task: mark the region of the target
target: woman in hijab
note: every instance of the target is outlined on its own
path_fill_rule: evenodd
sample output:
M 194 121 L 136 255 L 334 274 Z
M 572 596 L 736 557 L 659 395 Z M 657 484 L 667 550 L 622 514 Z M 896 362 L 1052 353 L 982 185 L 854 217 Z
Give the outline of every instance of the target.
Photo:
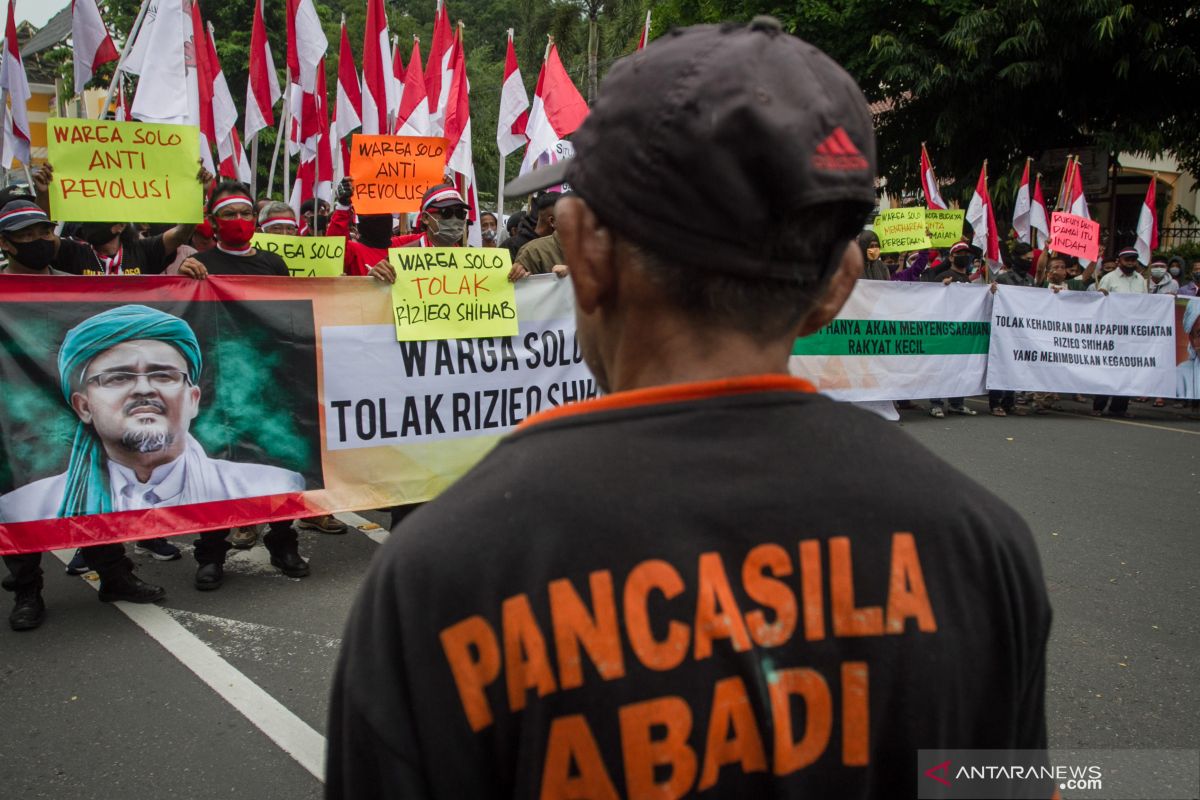
M 873 231 L 865 230 L 858 235 L 858 244 L 864 255 L 864 268 L 863 279 L 870 280 L 880 280 L 887 281 L 891 279 L 890 271 L 880 258 L 881 250 L 879 238 Z

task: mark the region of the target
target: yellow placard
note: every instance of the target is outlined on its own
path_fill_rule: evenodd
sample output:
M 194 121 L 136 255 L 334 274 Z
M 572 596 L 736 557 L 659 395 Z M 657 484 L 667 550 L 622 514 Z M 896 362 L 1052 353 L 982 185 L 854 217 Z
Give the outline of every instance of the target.
M 389 249 L 389 260 L 397 275 L 392 290 L 393 319 L 399 341 L 412 341 L 515 336 L 518 332 L 514 285 L 507 279 L 511 268 L 511 255 L 503 248 L 424 248 L 410 247 Z
M 198 127 L 188 126 L 59 118 L 47 120 L 48 160 L 55 170 L 50 192 L 51 216 L 57 220 L 77 222 L 155 222 L 200 223 L 203 218 L 203 187 L 197 178 L 200 169 Z
M 925 208 L 896 208 L 882 211 L 874 222 L 874 230 L 879 239 L 882 252 L 897 253 L 931 248 L 930 240 L 926 232 Z
M 962 240 L 964 224 L 965 211 L 961 209 L 953 210 L 945 210 L 927 209 L 925 213 L 926 227 L 929 232 L 932 246 L 936 248 L 947 248 Z
M 252 238 L 252 247 L 278 254 L 286 263 L 292 277 L 335 277 L 343 275 L 344 255 L 346 242 L 345 237 L 321 237 L 269 234 L 259 232 Z

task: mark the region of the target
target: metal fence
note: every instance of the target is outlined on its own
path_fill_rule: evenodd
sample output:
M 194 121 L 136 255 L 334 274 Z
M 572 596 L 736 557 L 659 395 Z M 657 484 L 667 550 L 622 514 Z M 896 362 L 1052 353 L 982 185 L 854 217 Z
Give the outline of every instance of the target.
M 1193 243 L 1200 244 L 1200 226 L 1189 226 L 1185 227 L 1167 227 L 1159 229 L 1159 250 L 1173 250 L 1184 244 Z

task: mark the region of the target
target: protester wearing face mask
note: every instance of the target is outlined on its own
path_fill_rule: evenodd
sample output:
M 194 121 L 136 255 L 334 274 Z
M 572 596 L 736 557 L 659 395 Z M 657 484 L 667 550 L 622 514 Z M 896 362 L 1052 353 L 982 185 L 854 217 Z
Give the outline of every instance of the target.
M 454 186 L 449 184 L 440 184 L 427 190 L 422 200 L 421 207 L 415 228 L 419 234 L 415 240 L 407 242 L 403 247 L 462 247 L 467 225 L 468 206 Z M 395 272 L 386 257 L 370 267 L 368 274 L 385 283 L 395 283 Z M 362 217 L 360 217 L 360 238 L 362 234 Z
M 491 212 L 485 212 L 480 213 L 481 236 L 484 247 L 500 247 L 498 233 L 498 220 L 496 215 Z
M 394 235 L 395 217 L 391 214 L 357 215 L 356 227 L 358 234 L 357 240 L 350 237 L 350 223 L 356 219 L 352 208 L 353 188 L 350 178 L 344 178 L 338 186 L 335 197 L 335 209 L 329 221 L 327 235 L 347 237 L 344 255 L 344 274 L 352 276 L 367 276 L 373 265 L 388 259 L 388 248 L 401 247 L 420 238 L 420 234 Z
M 870 280 L 891 280 L 891 272 L 881 259 L 881 250 L 879 238 L 873 231 L 865 230 L 859 234 L 857 239 L 859 247 L 863 253 L 865 266 L 861 279 Z
M 51 266 L 55 253 L 56 241 L 53 224 L 43 210 L 29 200 L 11 200 L 0 209 L 0 250 L 4 251 L 8 264 L 0 269 L 0 274 L 15 275 L 71 275 Z
M 288 277 L 290 273 L 283 259 L 277 254 L 252 248 L 251 241 L 256 230 L 254 204 L 246 187 L 237 181 L 222 181 L 213 191 L 207 206 L 208 216 L 213 226 L 216 245 L 212 250 L 187 258 L 180 267 L 180 275 L 201 279 L 209 275 L 243 274 Z
M 1030 286 L 1036 285 L 1033 273 L 1032 249 L 1029 244 L 1019 243 L 1013 249 L 1008 270 L 996 274 L 993 281 L 993 288 L 997 285 Z
M 1153 259 L 1148 271 L 1147 288 L 1149 294 L 1161 294 L 1178 295 L 1180 287 L 1179 283 L 1169 274 L 1167 264 L 1160 259 Z
M 952 246 L 949 252 L 948 269 L 941 271 L 927 270 L 920 279 L 925 282 L 939 282 L 946 286 L 955 283 L 970 283 L 970 272 L 973 258 L 969 246 L 962 241 Z M 974 416 L 978 413 L 966 406 L 964 397 L 949 398 L 948 408 L 944 398 L 934 398 L 930 400 L 931 406 L 929 410 L 930 416 L 937 418 L 944 418 L 946 411 L 963 416 Z M 864 238 L 860 235 L 859 242 L 861 247 Z
M 1113 293 L 1147 293 L 1147 281 L 1137 270 L 1139 264 L 1137 250 L 1133 248 L 1125 248 L 1118 253 L 1117 262 L 1117 269 L 1107 273 L 1100 281 L 1098 290 L 1106 294 Z

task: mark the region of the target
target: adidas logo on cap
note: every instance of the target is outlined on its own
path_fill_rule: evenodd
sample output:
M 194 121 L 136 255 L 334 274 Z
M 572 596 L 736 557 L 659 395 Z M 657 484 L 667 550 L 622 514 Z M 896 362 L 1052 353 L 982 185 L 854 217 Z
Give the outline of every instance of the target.
M 816 149 L 812 161 L 815 168 L 827 171 L 852 171 L 865 170 L 869 168 L 868 162 L 862 155 L 843 128 L 839 125 Z

